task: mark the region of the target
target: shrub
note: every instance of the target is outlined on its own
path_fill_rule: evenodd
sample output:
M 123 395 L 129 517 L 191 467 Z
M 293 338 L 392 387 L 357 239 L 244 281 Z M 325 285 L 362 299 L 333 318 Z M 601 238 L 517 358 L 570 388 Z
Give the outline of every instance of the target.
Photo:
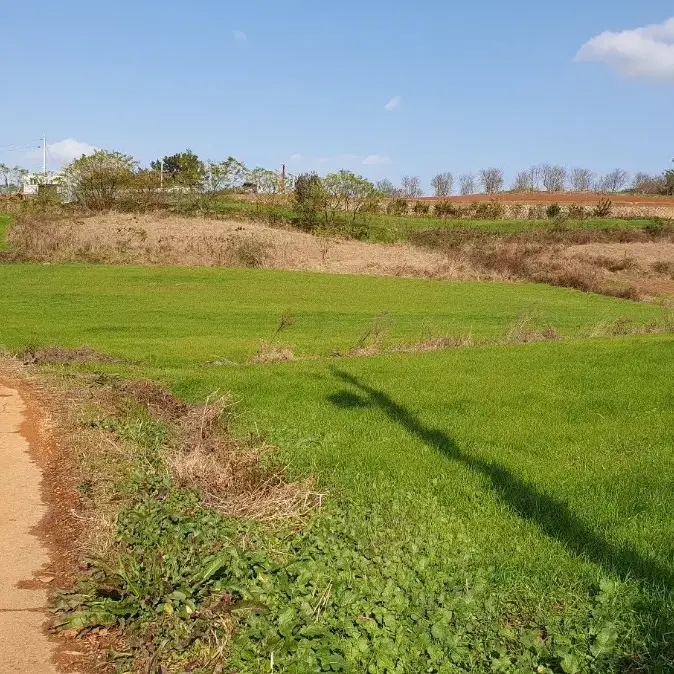
M 458 211 L 456 207 L 452 202 L 446 201 L 441 201 L 436 203 L 435 203 L 433 212 L 436 217 L 457 217 Z
M 594 210 L 594 216 L 601 218 L 606 218 L 610 216 L 612 211 L 612 204 L 611 200 L 607 198 L 602 198 L 598 203 Z
M 408 213 L 409 207 L 408 201 L 405 199 L 398 198 L 389 202 L 387 206 L 387 214 L 392 215 L 405 215 Z
M 477 219 L 487 219 L 485 220 L 502 219 L 505 213 L 505 208 L 503 204 L 494 200 L 487 203 L 482 202 L 476 204 L 473 217 Z
M 558 203 L 554 203 L 547 206 L 545 210 L 546 216 L 550 219 L 554 219 L 560 216 L 563 211 Z
M 415 202 L 413 209 L 414 214 L 419 215 L 427 215 L 430 209 L 429 204 L 421 202 Z
M 579 204 L 571 204 L 568 209 L 568 214 L 569 218 L 574 219 L 584 219 L 586 216 L 586 212 L 585 207 Z
M 533 220 L 544 219 L 544 209 L 542 205 L 538 204 L 536 205 L 529 206 L 527 215 L 528 219 Z

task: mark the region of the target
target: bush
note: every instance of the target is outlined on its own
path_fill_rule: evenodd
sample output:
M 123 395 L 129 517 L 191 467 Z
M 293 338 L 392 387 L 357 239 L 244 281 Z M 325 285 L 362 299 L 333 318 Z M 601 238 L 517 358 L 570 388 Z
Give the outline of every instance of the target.
M 549 219 L 554 219 L 560 216 L 563 211 L 558 203 L 553 203 L 546 207 L 545 211 L 546 215 Z
M 538 204 L 529 207 L 528 212 L 528 219 L 533 220 L 544 219 L 544 209 L 542 205 Z
M 503 218 L 505 213 L 505 208 L 503 204 L 495 200 L 487 203 L 481 202 L 476 204 L 473 217 L 476 219 L 481 219 L 490 220 Z
M 594 210 L 594 216 L 601 218 L 606 218 L 610 216 L 612 211 L 612 204 L 611 200 L 607 198 L 602 198 L 598 203 Z
M 433 213 L 437 217 L 443 218 L 444 217 L 457 217 L 458 211 L 456 207 L 452 202 L 446 201 L 440 201 L 435 204 Z
M 397 198 L 391 201 L 387 206 L 387 214 L 392 215 L 407 215 L 409 210 L 409 205 L 406 199 Z
M 568 214 L 569 218 L 574 219 L 584 219 L 586 216 L 586 212 L 585 207 L 579 204 L 571 204 L 568 209 Z
M 427 215 L 430 209 L 429 204 L 421 202 L 415 202 L 413 207 L 413 211 L 415 215 Z

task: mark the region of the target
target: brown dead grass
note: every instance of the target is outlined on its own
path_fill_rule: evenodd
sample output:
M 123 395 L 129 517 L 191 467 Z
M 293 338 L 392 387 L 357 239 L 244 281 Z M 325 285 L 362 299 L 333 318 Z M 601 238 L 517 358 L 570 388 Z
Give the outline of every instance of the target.
M 274 449 L 259 438 L 238 439 L 233 436 L 229 424 L 233 405 L 229 397 L 213 394 L 202 404 L 189 404 L 178 400 L 162 387 L 150 381 L 127 381 L 114 384 L 107 389 L 106 398 L 119 414 L 123 414 L 129 404 L 142 406 L 153 418 L 165 421 L 170 430 L 172 451 L 167 455 L 167 464 L 178 486 L 199 489 L 205 504 L 230 517 L 260 521 L 300 520 L 321 501 L 322 495 L 317 493 L 312 479 L 290 482 L 285 479 L 283 470 L 263 460 Z
M 424 250 L 410 244 L 378 244 L 327 237 L 316 237 L 296 230 L 267 227 L 263 224 L 202 218 L 188 218 L 161 213 L 142 215 L 110 213 L 77 219 L 18 218 L 10 233 L 14 259 L 61 261 L 80 260 L 105 263 L 204 266 L 254 267 L 359 274 L 450 279 L 472 279 L 480 277 L 464 256 L 456 252 L 448 255 L 435 251 Z
M 56 346 L 46 346 L 44 347 L 30 347 L 21 351 L 17 355 L 25 365 L 66 364 L 109 363 L 116 363 L 123 362 L 119 359 L 99 352 L 89 347 L 83 346 L 71 348 Z

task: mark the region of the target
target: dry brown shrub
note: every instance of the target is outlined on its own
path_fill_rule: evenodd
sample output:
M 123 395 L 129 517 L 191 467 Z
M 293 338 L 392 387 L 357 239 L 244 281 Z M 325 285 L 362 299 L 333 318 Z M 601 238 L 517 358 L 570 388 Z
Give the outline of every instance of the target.
M 82 346 L 74 348 L 55 346 L 45 346 L 43 347 L 29 347 L 19 352 L 17 355 L 25 365 L 64 364 L 109 363 L 118 363 L 123 360 L 98 352 L 92 348 L 86 346 Z
M 265 364 L 290 361 L 295 359 L 294 353 L 291 347 L 282 345 L 277 345 L 261 340 L 257 352 L 250 358 L 250 363 L 259 364 Z
M 153 417 L 165 421 L 169 427 L 171 451 L 167 455 L 166 462 L 178 485 L 199 490 L 205 503 L 232 517 L 267 521 L 300 519 L 311 509 L 320 504 L 323 495 L 317 494 L 312 479 L 290 482 L 286 480 L 282 469 L 263 463 L 263 458 L 274 450 L 257 437 L 244 442 L 231 435 L 230 420 L 233 405 L 230 398 L 213 393 L 202 405 L 182 402 L 156 383 L 147 381 L 123 381 L 114 383 L 108 390 L 107 403 L 123 413 L 129 406 L 140 405 Z

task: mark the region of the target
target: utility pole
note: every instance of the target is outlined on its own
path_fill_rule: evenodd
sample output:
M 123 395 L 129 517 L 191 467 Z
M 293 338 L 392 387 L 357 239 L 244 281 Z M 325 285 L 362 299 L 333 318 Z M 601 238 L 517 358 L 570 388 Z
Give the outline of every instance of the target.
M 160 161 L 160 190 L 163 190 L 163 181 L 164 165 L 164 161 L 162 158 Z
M 47 182 L 47 152 L 46 137 L 46 133 L 43 136 L 43 180 L 45 185 Z

